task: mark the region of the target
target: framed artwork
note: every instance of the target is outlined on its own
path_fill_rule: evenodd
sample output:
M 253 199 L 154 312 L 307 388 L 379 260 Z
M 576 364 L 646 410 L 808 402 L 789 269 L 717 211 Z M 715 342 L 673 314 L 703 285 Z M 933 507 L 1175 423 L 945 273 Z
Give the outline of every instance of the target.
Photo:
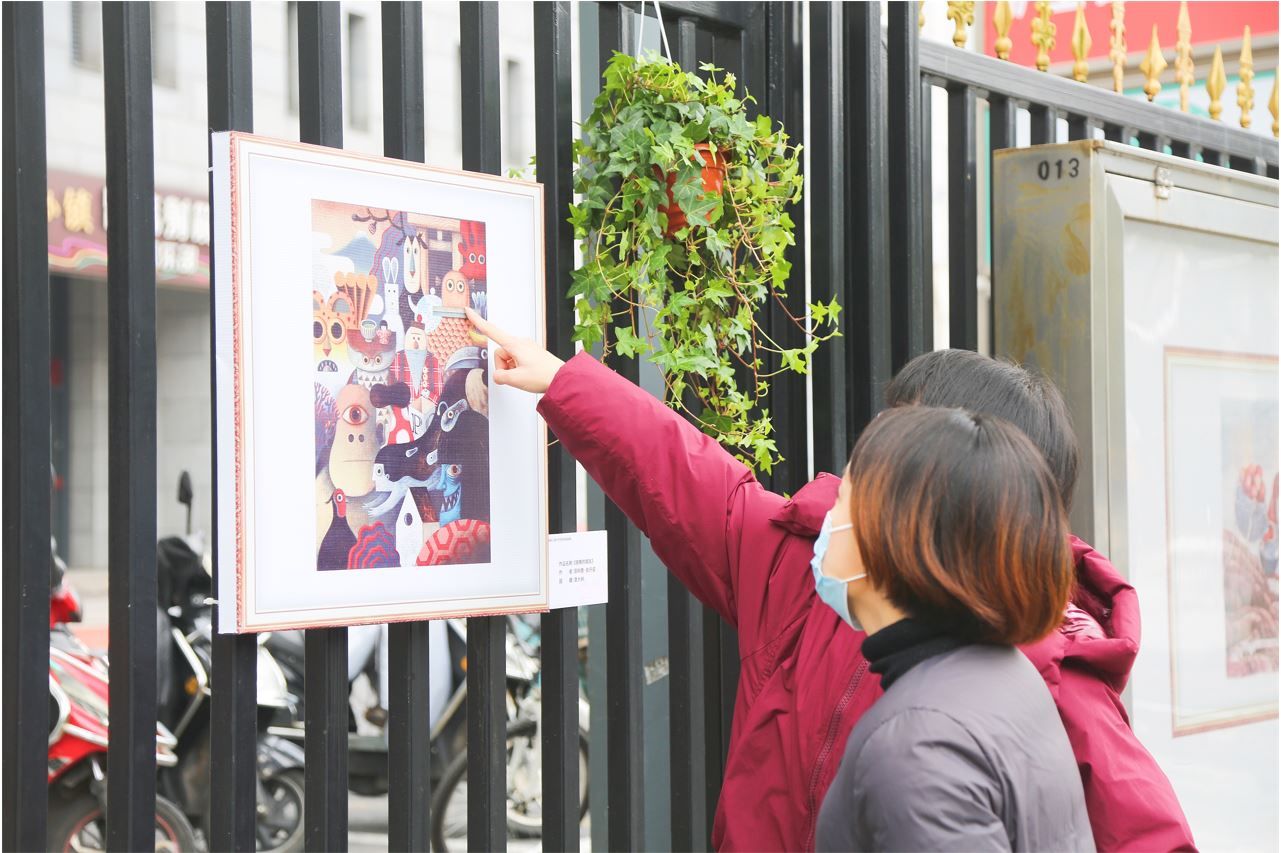
M 488 348 L 465 316 L 468 307 L 525 337 L 543 340 L 542 187 L 532 183 L 448 170 L 242 134 L 214 134 L 215 303 L 220 631 L 249 631 L 531 611 L 547 608 L 545 428 L 535 412 L 535 397 L 491 384 Z
M 993 173 L 994 352 L 1044 369 L 1064 391 L 1080 446 L 1080 473 L 1071 516 L 1072 530 L 1106 556 L 1136 591 L 1142 634 L 1122 698 L 1134 733 L 1167 774 L 1202 849 L 1277 849 L 1281 778 L 1275 761 L 1281 741 L 1278 701 L 1276 511 L 1278 440 L 1279 193 L 1278 181 L 1117 143 L 1089 140 L 996 152 Z
M 1179 736 L 1276 717 L 1278 692 L 1278 595 L 1277 502 L 1278 480 L 1278 359 L 1274 356 L 1255 356 L 1204 350 L 1169 348 L 1165 350 L 1167 551 L 1169 566 L 1172 731 Z

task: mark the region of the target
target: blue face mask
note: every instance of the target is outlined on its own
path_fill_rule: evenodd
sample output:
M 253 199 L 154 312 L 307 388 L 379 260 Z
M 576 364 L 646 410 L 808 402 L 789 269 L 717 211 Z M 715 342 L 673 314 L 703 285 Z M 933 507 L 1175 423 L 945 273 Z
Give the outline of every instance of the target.
M 811 566 L 815 579 L 816 591 L 820 599 L 830 607 L 848 624 L 856 630 L 863 631 L 862 626 L 849 610 L 847 591 L 847 584 L 866 577 L 866 572 L 844 580 L 836 579 L 825 574 L 822 567 L 832 533 L 852 529 L 853 524 L 848 524 L 832 527 L 830 511 L 825 518 L 815 543 Z

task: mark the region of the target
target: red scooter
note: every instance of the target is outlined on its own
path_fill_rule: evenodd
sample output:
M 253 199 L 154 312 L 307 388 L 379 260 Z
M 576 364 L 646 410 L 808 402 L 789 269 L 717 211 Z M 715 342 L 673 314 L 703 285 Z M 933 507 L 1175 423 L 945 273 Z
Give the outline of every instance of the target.
M 80 600 L 60 571 L 55 551 L 55 584 L 51 592 L 50 611 L 51 638 L 49 656 L 50 731 L 48 741 L 48 851 L 105 850 L 106 758 L 108 746 L 108 679 L 106 662 L 93 654 L 68 631 L 66 621 L 80 621 Z M 195 831 L 178 807 L 159 795 L 156 800 L 155 849 L 183 853 L 200 850 Z M 173 750 L 177 740 L 158 723 L 156 762 L 159 767 L 173 767 L 177 760 Z

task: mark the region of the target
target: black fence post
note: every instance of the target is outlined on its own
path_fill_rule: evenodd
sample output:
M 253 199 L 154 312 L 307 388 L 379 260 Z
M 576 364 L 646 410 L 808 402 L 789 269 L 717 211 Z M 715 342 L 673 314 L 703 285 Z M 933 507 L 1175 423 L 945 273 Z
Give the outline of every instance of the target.
M 1057 141 L 1057 113 L 1055 109 L 1043 104 L 1031 104 L 1029 108 L 1031 145 L 1052 144 Z
M 949 188 L 950 324 L 949 347 L 974 350 L 978 349 L 977 316 L 977 197 L 976 174 L 976 99 L 974 90 L 967 85 L 956 85 L 949 88 L 948 148 L 949 152 Z
M 430 658 L 429 621 L 388 624 L 389 690 L 388 705 L 389 849 L 395 851 L 426 850 L 430 845 L 431 757 L 429 710 Z M 381 6 L 382 46 L 384 155 L 417 162 L 425 161 L 425 136 L 423 14 L 421 2 L 383 2 Z
M 575 355 L 572 337 L 575 320 L 573 303 L 566 297 L 574 264 L 573 233 L 566 216 L 572 198 L 573 136 L 571 4 L 559 0 L 534 4 L 536 154 L 538 179 L 544 187 L 544 216 L 545 294 L 547 348 L 564 360 Z M 579 845 L 580 770 L 579 766 L 578 675 L 578 608 L 565 608 L 546 613 L 541 617 L 542 707 L 541 733 L 543 784 L 543 846 L 550 851 L 578 851 Z M 548 448 L 548 479 L 549 533 L 572 532 L 576 526 L 576 465 L 558 441 Z
M 850 386 L 847 441 L 851 442 L 881 408 L 882 388 L 891 376 L 889 260 L 885 49 L 881 33 L 879 4 L 849 4 L 843 11 L 845 81 L 851 129 L 846 140 L 844 166 L 850 182 L 848 188 L 849 216 L 846 240 L 850 246 L 849 300 L 842 315 L 846 319 L 846 383 Z
M 753 96 L 761 97 L 758 89 L 764 92 L 759 108 L 786 129 L 791 145 L 804 145 L 805 101 L 803 51 L 805 11 L 802 3 L 775 1 L 765 5 L 763 14 L 766 57 L 763 81 L 751 83 Z M 807 422 L 806 380 L 802 375 L 788 371 L 778 375 L 771 383 L 768 405 L 778 450 L 783 458 L 762 481 L 775 492 L 795 493 L 808 481 L 809 432 Z M 781 299 L 772 301 L 764 313 L 764 322 L 771 338 L 785 347 L 799 347 L 805 344 L 805 334 L 791 317 L 805 317 L 807 309 L 805 296 L 806 260 L 806 225 L 803 202 L 790 207 L 789 214 L 795 225 L 795 244 L 785 252 L 791 267 L 786 293 Z M 770 354 L 766 361 L 771 373 L 782 366 L 780 357 Z M 745 32 L 743 52 L 752 50 Z
M 814 467 L 816 471 L 841 471 L 852 446 L 845 415 L 849 399 L 845 368 L 851 321 L 849 278 L 850 251 L 848 247 L 845 168 L 847 115 L 842 38 L 842 16 L 847 9 L 841 2 L 810 5 L 810 154 L 811 170 L 808 186 L 810 193 L 811 288 L 813 301 L 827 301 L 834 297 L 844 306 L 841 327 L 846 336 L 832 340 L 816 352 L 812 362 Z
M 895 372 L 913 358 L 931 348 L 932 338 L 927 303 L 932 302 L 932 284 L 929 266 L 931 254 L 925 244 L 924 219 L 930 214 L 930 198 L 924 192 L 925 148 L 930 142 L 923 135 L 922 113 L 931 106 L 923 97 L 919 63 L 919 30 L 916 11 L 909 2 L 889 5 L 888 46 L 888 167 L 889 220 L 891 348 L 891 372 Z
M 1017 147 L 1017 129 L 1018 103 L 1010 98 L 997 95 L 988 98 L 989 121 L 989 138 L 988 167 L 989 183 L 995 174 L 995 154 L 999 150 Z M 995 342 L 996 317 L 995 266 L 997 233 L 996 222 L 997 212 L 994 205 L 989 204 L 989 233 L 992 244 L 992 256 L 993 272 L 991 277 L 993 289 L 988 307 L 988 315 L 990 335 L 989 340 Z
M 6 3 L 3 7 L 3 289 L 6 306 L 4 314 L 4 459 L 3 492 L 6 509 L 3 518 L 3 674 L 6 696 L 3 730 L 3 835 L 0 846 L 7 850 L 43 850 L 46 845 L 46 746 L 37 735 L 49 726 L 48 669 L 49 545 L 51 533 L 50 432 L 50 302 L 47 249 L 44 53 L 43 4 Z
M 609 776 L 607 783 L 609 848 L 613 850 L 638 850 L 644 848 L 642 702 L 640 677 L 642 669 L 641 632 L 641 535 L 613 501 L 606 499 L 609 578 L 606 637 Z M 619 2 L 599 4 L 599 61 L 602 72 L 615 51 L 631 51 L 635 20 Z M 620 359 L 615 367 L 622 376 L 635 383 L 639 381 L 639 363 L 633 359 Z
M 213 633 L 211 729 L 210 784 L 216 795 L 210 797 L 211 850 L 251 850 L 255 842 L 257 713 L 256 700 L 257 642 L 255 636 Z M 247 3 L 213 2 L 206 5 L 206 37 L 209 132 L 232 130 L 253 131 L 251 11 Z M 217 405 L 216 360 L 211 357 L 211 423 L 213 432 L 211 470 L 213 477 L 211 505 L 217 507 Z M 212 535 L 216 591 L 219 566 L 217 517 L 214 513 Z M 210 287 L 211 327 L 216 313 L 213 308 L 215 288 Z M 216 333 L 211 333 L 211 342 L 218 340 Z
M 506 849 L 505 718 L 505 619 L 499 616 L 467 619 L 468 763 L 468 849 L 492 851 Z M 501 122 L 499 92 L 499 3 L 487 1 L 460 3 L 460 21 L 463 167 L 468 170 L 497 174 L 501 171 Z
M 113 333 L 108 336 L 109 658 L 127 664 L 112 668 L 110 683 L 110 743 L 108 751 L 107 847 L 117 851 L 139 850 L 153 845 L 156 785 L 157 653 L 156 480 L 156 300 L 150 7 L 147 3 L 131 2 L 102 6 L 108 212 L 108 323 Z
M 346 849 L 348 829 L 347 788 L 348 762 L 348 733 L 347 628 L 327 628 L 306 630 L 305 647 L 306 768 L 305 773 L 305 848 L 312 852 Z M 340 39 L 341 9 L 335 2 L 301 2 L 298 6 L 298 58 L 300 141 L 337 148 L 343 145 L 343 125 Z
M 670 673 L 669 689 L 671 850 L 690 851 L 703 848 L 710 833 L 705 816 L 708 812 L 703 803 L 706 770 L 700 750 L 715 751 L 719 761 L 719 746 L 703 736 L 704 716 L 703 687 L 705 672 L 701 650 L 704 627 L 704 608 L 677 577 L 669 573 L 666 584 Z M 683 69 L 698 68 L 697 22 L 691 17 L 681 17 L 672 23 L 674 38 L 668 37 L 675 52 L 674 58 Z M 700 814 L 705 817 L 701 825 L 696 819 Z M 720 621 L 713 613 L 711 620 Z

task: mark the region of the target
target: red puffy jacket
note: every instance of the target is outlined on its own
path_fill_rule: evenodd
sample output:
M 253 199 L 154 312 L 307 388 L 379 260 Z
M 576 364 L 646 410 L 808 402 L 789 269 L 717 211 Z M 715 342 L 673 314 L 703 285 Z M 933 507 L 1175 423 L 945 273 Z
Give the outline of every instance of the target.
M 654 397 L 581 353 L 560 370 L 538 409 L 565 447 L 649 538 L 658 557 L 699 598 L 738 630 L 741 667 L 727 763 L 712 836 L 717 850 L 812 850 L 819 806 L 835 774 L 852 727 L 882 692 L 860 651 L 864 634 L 850 629 L 816 595 L 810 567 L 813 541 L 837 495 L 838 479 L 824 473 L 789 500 L 762 488 L 747 468 Z M 1075 602 L 1085 613 L 1048 638 L 1024 650 L 1045 678 L 1060 712 L 1079 765 L 1095 839 L 1099 850 L 1195 850 L 1188 825 L 1168 780 L 1132 732 L 1119 697 L 1139 645 L 1139 613 L 1135 591 L 1100 554 L 1074 538 L 1080 591 Z

